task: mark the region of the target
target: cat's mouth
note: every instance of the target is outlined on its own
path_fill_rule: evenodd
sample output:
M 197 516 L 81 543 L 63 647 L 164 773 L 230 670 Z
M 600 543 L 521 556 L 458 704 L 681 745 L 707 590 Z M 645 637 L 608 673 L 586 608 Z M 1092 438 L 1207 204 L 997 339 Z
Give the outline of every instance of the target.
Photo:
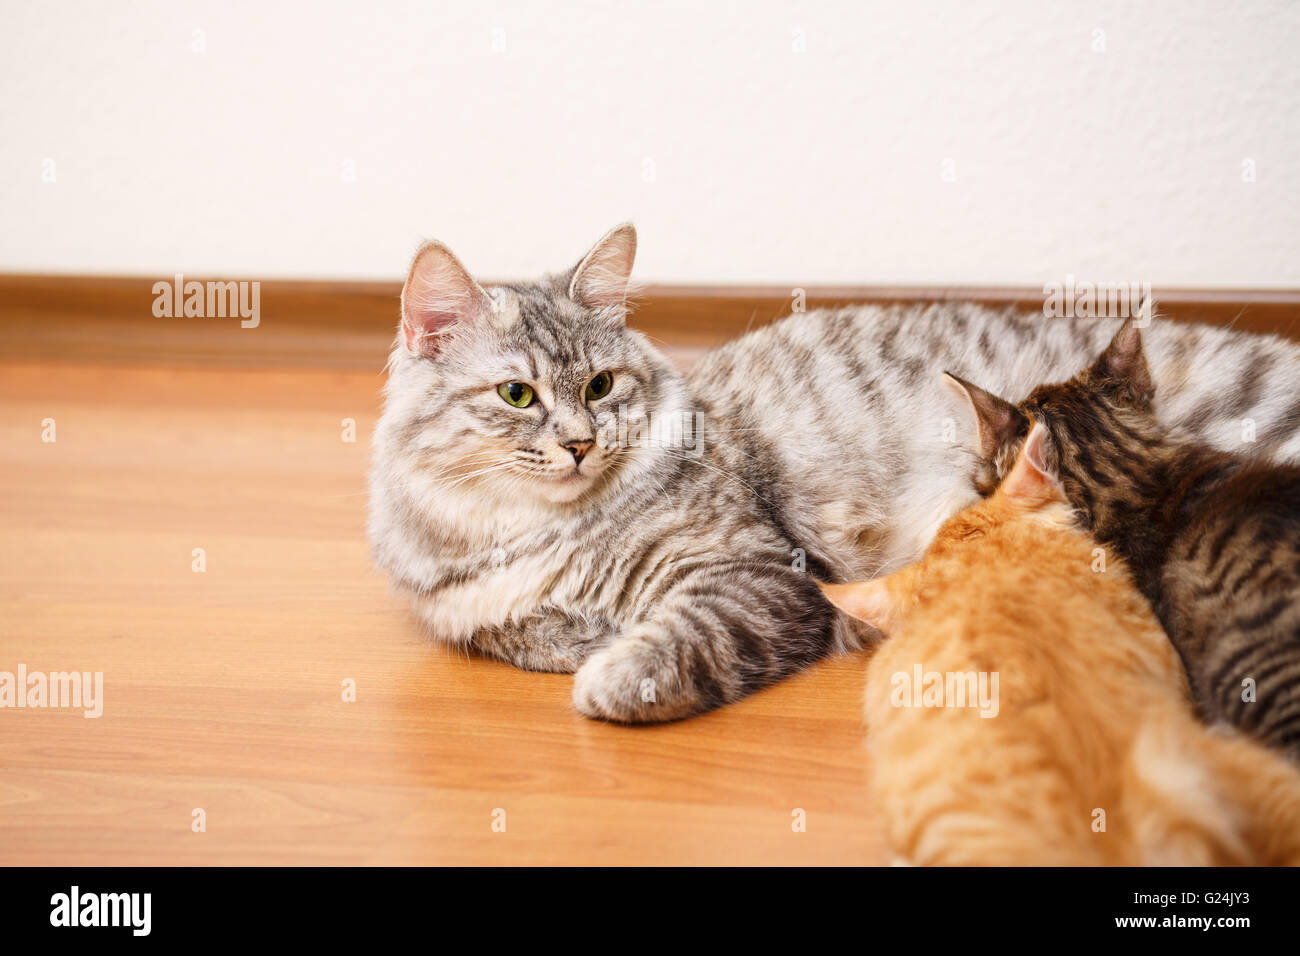
M 557 469 L 538 477 L 544 495 L 554 501 L 565 502 L 577 498 L 593 485 L 599 475 L 599 469 L 584 466 L 584 462 L 563 470 Z
M 588 482 L 597 478 L 603 469 L 596 465 L 582 462 L 554 476 L 553 480 L 563 484 Z
M 601 462 L 589 455 L 570 466 L 548 467 L 542 477 L 546 480 L 560 484 L 579 483 L 595 479 L 604 469 L 605 462 Z

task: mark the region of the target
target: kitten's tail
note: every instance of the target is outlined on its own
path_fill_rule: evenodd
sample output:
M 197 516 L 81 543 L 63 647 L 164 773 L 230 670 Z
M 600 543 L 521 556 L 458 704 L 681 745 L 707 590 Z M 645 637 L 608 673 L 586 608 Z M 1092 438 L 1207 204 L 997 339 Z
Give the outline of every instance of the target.
M 1300 865 L 1300 772 L 1283 758 L 1233 731 L 1206 728 L 1189 715 L 1179 712 L 1148 720 L 1140 732 L 1131 751 L 1124 802 L 1132 827 L 1141 865 Z

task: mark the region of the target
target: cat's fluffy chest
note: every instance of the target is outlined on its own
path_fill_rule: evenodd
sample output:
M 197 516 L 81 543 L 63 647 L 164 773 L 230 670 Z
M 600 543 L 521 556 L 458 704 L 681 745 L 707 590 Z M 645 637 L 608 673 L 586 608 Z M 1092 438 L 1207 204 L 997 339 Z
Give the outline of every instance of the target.
M 469 640 L 477 631 L 520 620 L 548 606 L 576 606 L 582 597 L 583 585 L 592 572 L 591 549 L 574 521 L 554 518 L 537 509 L 519 505 L 489 507 L 467 495 L 438 494 L 427 497 L 423 503 L 425 517 L 431 527 L 439 528 L 439 546 L 429 554 L 425 579 L 437 583 L 431 591 L 413 596 L 414 607 L 437 639 L 459 643 Z
M 574 572 L 565 573 L 565 568 L 572 565 L 573 547 L 557 551 L 547 551 L 523 555 L 513 559 L 502 557 L 506 550 L 501 548 L 489 558 L 486 568 L 477 574 L 440 589 L 435 594 L 414 596 L 413 604 L 417 612 L 438 639 L 456 643 L 466 642 L 480 629 L 501 626 L 512 620 L 521 620 L 550 605 L 565 606 L 579 582 Z

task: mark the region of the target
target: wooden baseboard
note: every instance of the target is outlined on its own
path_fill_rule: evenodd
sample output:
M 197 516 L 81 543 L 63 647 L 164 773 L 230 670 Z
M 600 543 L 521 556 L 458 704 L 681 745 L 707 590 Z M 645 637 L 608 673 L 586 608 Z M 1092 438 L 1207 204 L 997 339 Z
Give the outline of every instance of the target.
M 258 327 L 241 329 L 239 318 L 156 317 L 153 313 L 155 278 L 29 275 L 0 274 L 0 357 L 38 360 L 117 361 L 381 369 L 397 322 L 400 282 L 261 281 Z M 641 294 L 631 323 L 651 336 L 688 352 L 714 346 L 791 312 L 794 293 L 785 287 L 651 286 Z M 1161 315 L 1181 321 L 1196 321 L 1282 335 L 1300 341 L 1300 290 L 1180 290 L 1156 290 Z M 995 307 L 1013 305 L 1032 312 L 1042 310 L 1044 297 L 1040 288 L 990 288 L 813 287 L 806 290 L 806 308 L 857 303 L 900 303 L 968 299 Z

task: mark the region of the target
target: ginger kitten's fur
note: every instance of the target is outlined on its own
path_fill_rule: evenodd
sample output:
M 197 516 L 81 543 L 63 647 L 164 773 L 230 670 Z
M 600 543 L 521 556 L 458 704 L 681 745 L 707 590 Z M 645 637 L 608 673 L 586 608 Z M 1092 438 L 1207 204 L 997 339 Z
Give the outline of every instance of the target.
M 1072 510 L 1044 464 L 1044 429 L 1035 427 L 998 491 L 944 523 L 922 560 L 886 577 L 854 584 L 823 586 L 832 603 L 890 636 L 869 664 L 867 713 L 877 786 L 895 850 L 912 863 L 959 865 L 1046 864 L 1300 864 L 1300 772 L 1246 738 L 1205 728 L 1194 717 L 1180 660 L 1120 558 L 1105 553 L 1101 572 L 1096 542 L 1075 526 Z M 998 713 L 986 719 L 977 707 L 898 707 L 895 675 L 912 675 L 918 663 L 924 672 L 998 674 Z

